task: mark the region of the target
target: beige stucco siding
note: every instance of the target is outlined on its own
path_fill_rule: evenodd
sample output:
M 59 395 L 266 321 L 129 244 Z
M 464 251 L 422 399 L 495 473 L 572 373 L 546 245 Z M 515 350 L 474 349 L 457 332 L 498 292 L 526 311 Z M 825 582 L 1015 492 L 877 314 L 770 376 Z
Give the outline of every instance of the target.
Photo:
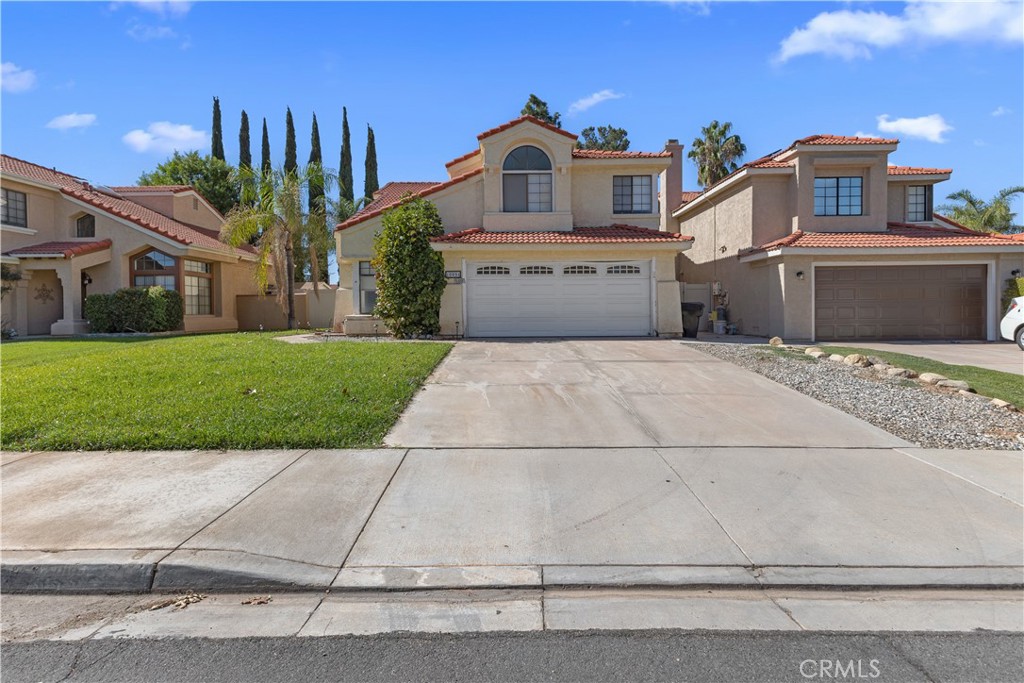
M 656 230 L 660 228 L 660 215 L 658 209 L 657 186 L 657 176 L 662 168 L 649 165 L 618 166 L 613 168 L 597 166 L 588 166 L 578 163 L 572 169 L 572 213 L 575 226 L 599 226 L 615 224 L 629 224 Z M 613 212 L 613 180 L 615 176 L 645 176 L 651 178 L 652 196 L 650 213 L 640 214 L 617 214 Z
M 44 259 L 22 258 L 16 267 L 24 273 L 48 271 L 54 273 L 67 294 L 61 320 L 80 321 L 83 317 L 80 293 L 82 273 L 86 273 L 93 282 L 86 289 L 87 294 L 108 293 L 131 285 L 130 264 L 133 257 L 151 249 L 156 249 L 178 259 L 187 258 L 213 263 L 214 285 L 214 314 L 207 316 L 185 316 L 185 331 L 233 330 L 237 328 L 235 295 L 245 293 L 257 293 L 257 287 L 252 275 L 254 264 L 229 252 L 194 248 L 111 216 L 94 207 L 53 190 L 18 182 L 16 178 L 4 177 L 4 187 L 27 193 L 27 221 L 31 234 L 6 227 L 2 229 L 3 252 L 49 241 L 82 242 L 110 239 L 113 245 L 110 249 L 65 259 Z M 4 319 L 22 334 L 26 334 L 29 318 L 34 316 L 32 299 L 22 287 L 4 298 Z M 84 214 L 95 216 L 95 237 L 76 238 L 76 220 Z M 65 332 L 80 331 L 86 328 L 72 328 L 70 322 L 62 328 Z M 188 204 L 191 208 L 191 195 L 187 195 Z M 183 292 L 183 281 L 179 285 Z

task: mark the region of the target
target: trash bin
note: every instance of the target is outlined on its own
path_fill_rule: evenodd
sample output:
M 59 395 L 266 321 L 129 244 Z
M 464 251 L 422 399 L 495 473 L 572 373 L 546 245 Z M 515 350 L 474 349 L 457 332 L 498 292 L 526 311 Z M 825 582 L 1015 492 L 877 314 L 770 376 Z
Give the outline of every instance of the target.
M 683 302 L 681 305 L 682 313 L 683 337 L 693 338 L 697 337 L 700 319 L 706 306 L 700 302 Z

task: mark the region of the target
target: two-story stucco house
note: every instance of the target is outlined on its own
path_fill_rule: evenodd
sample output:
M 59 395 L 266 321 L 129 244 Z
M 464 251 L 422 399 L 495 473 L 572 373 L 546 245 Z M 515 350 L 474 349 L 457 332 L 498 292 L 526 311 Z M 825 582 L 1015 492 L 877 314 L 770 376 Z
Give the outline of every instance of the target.
M 83 302 L 88 293 L 108 293 L 124 287 L 159 286 L 180 291 L 185 303 L 184 331 L 189 332 L 237 330 L 236 295 L 258 293 L 252 273 L 257 260 L 252 250 L 231 248 L 217 239 L 223 216 L 190 186 L 99 187 L 77 177 L 2 154 L 0 181 L 2 188 L 2 219 L 0 225 L 3 264 L 21 274 L 2 301 L 4 323 L 21 335 L 71 335 L 90 331 L 83 317 Z
M 951 177 L 951 169 L 892 166 L 888 156 L 897 150 L 899 140 L 815 135 L 747 164 L 701 193 L 684 193 L 683 202 L 671 212 L 681 232 L 695 236 L 694 246 L 680 257 L 680 281 L 710 284 L 740 332 L 760 336 L 778 335 L 788 340 L 887 339 L 998 339 L 1000 289 L 1013 270 L 1024 268 L 1024 243 L 1018 238 L 975 232 L 933 213 L 934 185 Z
M 441 304 L 441 334 L 483 337 L 598 336 L 676 336 L 682 332 L 676 259 L 693 241 L 681 234 L 668 212 L 681 202 L 682 147 L 672 140 L 661 152 L 602 152 L 576 149 L 577 136 L 526 115 L 477 135 L 478 148 L 447 163 L 447 180 L 434 182 L 394 182 L 386 184 L 362 210 L 336 228 L 340 284 L 334 322 L 349 334 L 372 333 L 376 283 L 371 264 L 374 236 L 381 228 L 381 215 L 409 195 L 427 198 L 436 204 L 447 234 L 434 240 L 434 248 L 443 254 L 448 282 Z

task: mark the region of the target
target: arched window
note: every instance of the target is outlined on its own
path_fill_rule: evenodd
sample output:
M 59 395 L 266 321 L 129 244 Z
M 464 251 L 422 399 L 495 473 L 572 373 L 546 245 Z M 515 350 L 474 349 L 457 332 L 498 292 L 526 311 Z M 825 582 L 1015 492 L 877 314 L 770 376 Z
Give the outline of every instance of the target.
M 133 257 L 131 264 L 132 286 L 137 287 L 159 286 L 169 290 L 177 290 L 177 262 L 173 257 L 156 250 L 151 250 Z
M 552 188 L 553 178 L 551 161 L 545 152 L 535 146 L 525 145 L 513 150 L 506 158 L 503 165 L 503 211 L 508 212 L 552 212 Z

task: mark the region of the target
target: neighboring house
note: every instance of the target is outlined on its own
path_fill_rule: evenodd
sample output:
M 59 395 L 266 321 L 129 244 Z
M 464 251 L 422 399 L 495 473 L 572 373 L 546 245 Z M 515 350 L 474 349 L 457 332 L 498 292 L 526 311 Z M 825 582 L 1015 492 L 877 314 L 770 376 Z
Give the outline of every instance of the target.
M 377 286 L 371 264 L 374 234 L 380 231 L 382 214 L 409 195 L 426 198 L 436 204 L 447 234 L 434 240 L 433 247 L 443 254 L 448 282 L 441 303 L 441 334 L 480 337 L 587 336 L 674 336 L 682 333 L 677 265 L 678 254 L 691 246 L 692 238 L 680 234 L 668 211 L 681 203 L 682 146 L 671 140 L 662 152 L 602 152 L 575 149 L 577 136 L 526 115 L 477 135 L 478 148 L 446 164 L 448 180 L 433 182 L 392 182 L 384 186 L 362 210 L 336 228 L 340 283 L 336 298 L 335 325 L 351 335 L 385 330 L 372 316 Z M 658 183 L 668 194 L 659 202 Z
M 184 329 L 188 332 L 237 330 L 236 295 L 258 293 L 252 273 L 257 259 L 251 250 L 230 248 L 217 239 L 223 216 L 192 188 L 183 186 L 127 187 L 97 187 L 79 178 L 2 154 L 0 181 L 2 188 L 2 219 L 0 223 L 2 263 L 20 272 L 21 278 L 3 299 L 3 322 L 21 335 L 71 335 L 90 331 L 83 317 L 83 302 L 88 293 L 109 293 L 124 287 L 156 285 L 181 292 L 185 306 Z
M 934 185 L 949 178 L 952 169 L 889 166 L 889 155 L 897 149 L 898 140 L 814 135 L 748 164 L 700 193 L 684 193 L 683 202 L 672 213 L 682 231 L 695 237 L 694 247 L 681 256 L 680 280 L 687 283 L 709 283 L 740 333 L 763 336 L 778 335 L 787 340 L 888 339 L 998 339 L 999 303 L 1002 289 L 1012 270 L 1024 268 L 1024 241 L 1019 238 L 975 232 L 933 213 Z

